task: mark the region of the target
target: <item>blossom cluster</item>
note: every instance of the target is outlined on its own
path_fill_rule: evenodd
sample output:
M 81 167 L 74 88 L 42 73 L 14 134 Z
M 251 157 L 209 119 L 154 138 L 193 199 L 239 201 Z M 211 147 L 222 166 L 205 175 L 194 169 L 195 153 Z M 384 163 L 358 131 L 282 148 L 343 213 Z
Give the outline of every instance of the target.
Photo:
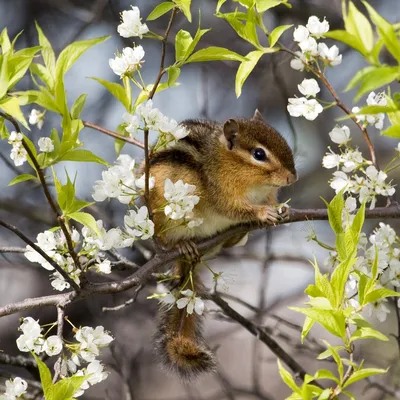
M 189 228 L 193 228 L 202 224 L 203 220 L 200 218 L 193 218 L 194 216 L 193 211 L 194 207 L 200 200 L 199 196 L 195 195 L 196 186 L 184 183 L 181 179 L 174 183 L 169 179 L 166 179 L 164 186 L 164 197 L 168 203 L 165 207 L 164 210 L 166 216 L 173 220 L 180 220 L 182 219 L 189 220 L 188 225 Z
M 398 246 L 400 242 L 399 238 L 394 230 L 387 224 L 381 222 L 369 237 L 362 233 L 358 244 L 358 255 L 356 263 L 352 272 L 350 275 L 345 287 L 348 299 L 349 305 L 353 306 L 356 310 L 360 310 L 360 305 L 357 299 L 357 290 L 361 273 L 368 277 L 372 277 L 372 266 L 377 255 L 378 265 L 378 289 L 391 286 L 400 287 L 400 249 Z M 384 298 L 375 302 L 367 304 L 364 309 L 370 317 L 374 314 L 378 320 L 382 322 L 385 320 L 390 311 L 387 305 L 387 300 Z M 337 253 L 331 252 L 326 262 L 329 266 L 334 266 L 336 261 Z
M 105 331 L 103 326 L 98 326 L 95 328 L 85 326 L 75 330 L 75 338 L 76 342 L 64 342 L 59 336 L 51 335 L 46 338 L 42 333 L 42 329 L 39 323 L 31 317 L 27 317 L 23 319 L 19 329 L 22 333 L 17 340 L 17 345 L 20 351 L 25 352 L 32 351 L 38 355 L 44 352 L 49 356 L 59 355 L 64 350 L 69 352 L 69 358 L 64 353 L 61 363 L 61 377 L 67 377 L 68 375 L 83 376 L 88 375 L 88 378 L 78 391 L 73 395 L 76 397 L 81 396 L 88 387 L 106 379 L 108 374 L 104 370 L 104 366 L 97 358 L 100 354 L 100 350 L 108 346 L 114 339 Z M 16 379 L 10 385 L 10 394 L 19 392 L 14 396 L 20 396 L 26 389 L 26 385 Z M 79 369 L 82 363 L 89 363 L 85 368 Z M 14 397 L 6 397 L 3 399 L 11 399 Z
M 289 103 L 287 107 L 288 112 L 291 116 L 296 117 L 304 116 L 308 120 L 315 120 L 319 114 L 324 110 L 320 103 L 315 99 L 309 99 L 309 97 L 315 97 L 320 90 L 318 83 L 315 79 L 304 79 L 301 84 L 298 85 L 298 90 L 306 97 L 294 98 L 288 98 Z
M 129 47 L 125 47 L 120 54 L 117 54 L 114 59 L 109 59 L 109 64 L 114 73 L 121 77 L 128 76 L 137 71 L 140 67 L 145 54 L 143 47 L 139 45 L 133 48 Z M 144 34 L 148 33 L 149 30 L 146 24 L 141 23 L 140 11 L 138 7 L 132 5 L 132 10 L 126 10 L 121 13 L 121 23 L 118 27 L 117 30 L 121 37 L 125 38 L 136 37 L 142 38 Z
M 185 289 L 187 290 L 175 291 L 173 292 L 167 291 L 163 293 L 152 296 L 152 298 L 159 298 L 161 305 L 170 309 L 175 306 L 179 309 L 183 309 L 186 308 L 186 312 L 190 315 L 193 314 L 193 311 L 199 315 L 203 314 L 205 307 L 204 301 L 199 297 L 196 296 L 196 293 L 189 289 Z
M 0 395 L 0 400 L 15 400 L 19 399 L 22 395 L 26 394 L 28 385 L 27 382 L 19 377 L 15 377 L 14 379 L 10 379 L 5 382 L 5 386 L 6 390 L 5 393 Z
M 370 125 L 374 125 L 376 129 L 382 130 L 383 126 L 385 115 L 384 113 L 380 113 L 372 115 L 366 114 L 359 114 L 361 108 L 357 107 L 353 107 L 352 112 L 356 114 L 357 122 L 361 123 L 365 126 Z M 387 106 L 387 100 L 385 96 L 385 93 L 381 93 L 375 94 L 375 92 L 371 92 L 368 96 L 366 101 L 368 106 Z
M 189 133 L 184 126 L 179 125 L 177 121 L 164 115 L 156 108 L 154 108 L 152 100 L 148 100 L 148 101 L 137 106 L 136 111 L 137 116 L 129 113 L 124 113 L 123 120 L 125 124 L 125 128 L 128 133 L 133 134 L 137 133 L 138 129 L 142 129 L 147 128 L 147 129 L 159 132 L 158 142 L 155 147 L 154 150 L 173 145 L 177 143 L 177 141 L 187 136 Z M 144 126 L 142 128 L 141 126 L 142 121 Z
M 350 139 L 350 129 L 346 126 L 337 126 L 329 134 L 333 142 L 339 144 L 340 148 L 339 153 L 335 153 L 332 149 L 324 157 L 322 163 L 325 168 L 329 169 L 336 168 L 336 170 L 333 174 L 333 178 L 330 182 L 330 186 L 338 193 L 342 190 L 349 195 L 358 197 L 360 203 L 370 203 L 370 209 L 375 208 L 376 200 L 378 195 L 387 197 L 391 196 L 395 193 L 395 189 L 390 183 L 386 182 L 387 178 L 387 174 L 382 171 L 378 171 L 371 161 L 365 159 L 362 154 L 358 149 L 354 149 L 349 145 Z
M 318 43 L 316 39 L 320 39 L 323 35 L 329 31 L 329 22 L 325 19 L 321 22 L 317 16 L 310 16 L 306 26 L 300 25 L 295 29 L 293 34 L 294 40 L 299 46 L 301 51 L 296 52 L 297 57 L 292 60 L 290 64 L 293 69 L 302 71 L 308 64 L 318 60 L 321 60 L 325 65 L 334 66 L 339 65 L 342 61 L 342 55 L 340 55 L 338 47 L 335 45 L 329 48 L 325 43 Z
M 9 136 L 8 141 L 8 143 L 12 145 L 12 149 L 10 154 L 10 158 L 13 160 L 15 165 L 17 166 L 21 166 L 27 159 L 27 152 L 24 147 L 22 142 L 23 138 L 23 136 L 20 132 L 12 131 Z

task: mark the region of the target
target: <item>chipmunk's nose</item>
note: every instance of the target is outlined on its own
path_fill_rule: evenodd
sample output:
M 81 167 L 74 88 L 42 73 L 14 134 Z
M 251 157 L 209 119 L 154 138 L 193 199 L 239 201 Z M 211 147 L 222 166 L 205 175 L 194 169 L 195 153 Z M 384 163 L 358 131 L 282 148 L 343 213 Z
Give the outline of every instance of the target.
M 287 184 L 289 185 L 297 181 L 297 178 L 298 180 L 297 174 L 290 173 L 287 178 Z

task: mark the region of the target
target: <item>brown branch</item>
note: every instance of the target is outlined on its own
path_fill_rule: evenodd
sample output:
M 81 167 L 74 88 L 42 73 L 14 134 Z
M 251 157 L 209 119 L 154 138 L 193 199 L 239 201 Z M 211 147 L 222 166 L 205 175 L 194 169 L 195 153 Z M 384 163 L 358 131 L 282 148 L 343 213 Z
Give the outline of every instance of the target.
M 138 140 L 131 137 L 126 137 L 108 129 L 95 124 L 87 121 L 82 121 L 82 122 L 84 126 L 98 131 L 114 138 L 134 145 L 140 148 L 144 149 L 145 147 L 143 143 Z
M 227 302 L 215 294 L 203 294 L 202 297 L 212 301 L 219 306 L 228 317 L 237 322 L 261 341 L 280 359 L 303 381 L 306 374 L 307 373 L 302 366 L 287 353 L 277 342 L 260 327 L 244 317 L 229 306 Z
M 19 237 L 26 243 L 30 246 L 43 257 L 46 261 L 50 263 L 53 268 L 62 275 L 62 276 L 71 286 L 75 290 L 79 291 L 80 289 L 79 287 L 66 271 L 61 267 L 51 258 L 38 246 L 34 243 L 27 237 L 16 227 L 5 222 L 0 219 L 0 225 L 11 231 Z
M 13 247 L 4 247 L 0 248 L 0 253 L 25 253 L 26 251 L 26 249 L 25 248 Z
M 161 267 L 181 257 L 179 249 L 175 249 L 157 254 L 140 268 L 132 274 L 121 281 L 101 283 L 91 283 L 86 286 L 78 293 L 72 291 L 57 295 L 28 299 L 15 303 L 0 307 L 0 316 L 9 315 L 22 311 L 45 306 L 50 306 L 65 305 L 72 302 L 99 294 L 110 294 L 123 292 L 131 288 L 146 283 L 151 274 Z M 249 223 L 236 226 L 198 243 L 197 246 L 201 253 L 205 253 L 209 250 L 217 246 L 233 236 L 262 228 L 259 223 Z M 310 220 L 327 220 L 327 209 L 311 209 L 307 210 L 297 209 L 291 209 L 289 218 L 281 224 Z M 398 204 L 393 204 L 389 207 L 366 210 L 366 218 L 372 219 L 375 218 L 383 219 L 388 218 L 400 218 L 400 208 Z

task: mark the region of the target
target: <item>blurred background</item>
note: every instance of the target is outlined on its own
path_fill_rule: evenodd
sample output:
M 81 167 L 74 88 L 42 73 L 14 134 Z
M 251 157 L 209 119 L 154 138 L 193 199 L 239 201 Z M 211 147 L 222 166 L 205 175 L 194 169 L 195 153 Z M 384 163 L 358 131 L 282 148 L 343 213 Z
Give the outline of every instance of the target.
M 283 399 L 289 392 L 278 375 L 275 356 L 260 342 L 236 323 L 227 320 L 214 304 L 209 303 L 206 315 L 206 338 L 218 356 L 219 372 L 186 385 L 160 368 L 154 357 L 151 338 L 155 330 L 157 301 L 145 299 L 156 289 L 153 282 L 141 291 L 133 304 L 118 311 L 103 312 L 101 308 L 116 306 L 133 297 L 134 290 L 117 295 L 98 297 L 74 304 L 67 309 L 67 315 L 75 325 L 104 326 L 112 332 L 116 341 L 104 355 L 110 377 L 86 392 L 82 399 L 170 400 Z M 196 63 L 185 66 L 179 79 L 180 86 L 156 95 L 154 103 L 164 114 L 176 119 L 204 118 L 222 121 L 235 116 L 251 117 L 257 107 L 268 122 L 281 132 L 295 151 L 300 181 L 281 192 L 281 200 L 291 199 L 290 206 L 298 208 L 323 208 L 320 196 L 330 200 L 334 192 L 327 183 L 332 171 L 321 168 L 321 161 L 330 143 L 328 133 L 335 126 L 335 118 L 342 116 L 340 110 L 331 107 L 314 122 L 289 117 L 286 111 L 287 98 L 294 95 L 305 74 L 291 69 L 287 54 L 265 55 L 245 84 L 240 99 L 235 97 L 234 82 L 238 64 L 231 62 Z M 329 362 L 315 362 L 315 356 L 323 349 L 320 339 L 324 333 L 313 327 L 311 338 L 301 346 L 299 326 L 304 321 L 302 316 L 289 310 L 288 305 L 299 305 L 306 301 L 303 291 L 313 279 L 313 271 L 308 259 L 316 256 L 322 268 L 328 253 L 305 239 L 314 228 L 322 242 L 332 243 L 333 237 L 326 222 L 302 223 L 253 232 L 246 246 L 226 251 L 211 263 L 214 270 L 226 272 L 229 276 L 227 299 L 234 308 L 254 322 L 264 327 L 310 374 L 319 368 L 333 368 Z M 66 76 L 66 87 L 70 104 L 82 93 L 89 94 L 82 119 L 115 130 L 121 120 L 123 108 L 100 84 L 87 78 L 93 76 L 117 82 L 119 78 L 109 69 L 108 61 L 119 49 L 132 44 L 132 40 L 121 38 L 116 32 L 120 12 L 136 4 L 145 18 L 159 2 L 151 0 L 37 0 L 0 0 L 0 30 L 7 26 L 11 39 L 23 29 L 16 48 L 37 45 L 37 35 L 33 21 L 38 21 L 57 53 L 72 41 L 111 35 L 109 40 L 92 48 L 80 58 Z M 17 170 L 9 158 L 10 146 L 4 140 L 0 144 L 0 218 L 20 228 L 31 238 L 56 224 L 39 186 L 28 182 L 7 188 L 8 181 L 29 168 L 26 164 Z M 0 304 L 5 305 L 25 298 L 53 293 L 46 270 L 30 263 L 20 254 L 1 253 L 0 258 Z M 189 24 L 181 13 L 175 21 L 167 48 L 166 66 L 174 62 L 174 37 L 181 28 L 194 33 L 198 23 L 197 10 L 201 8 L 201 28 L 213 28 L 201 41 L 199 47 L 223 46 L 244 55 L 252 49 L 222 20 L 214 16 L 217 0 L 192 0 L 193 23 Z M 332 29 L 342 29 L 341 0 L 291 0 L 292 9 L 280 6 L 265 13 L 265 24 L 270 29 L 282 24 L 305 24 L 310 15 L 327 18 Z M 370 366 L 384 367 L 392 365 L 385 384 L 393 387 L 398 379 L 398 348 L 394 337 L 387 343 L 366 341 L 356 352 L 356 361 L 364 357 Z M 364 64 L 357 52 L 340 45 L 343 63 L 327 71 L 327 76 L 345 103 L 352 107 L 354 92 L 342 93 L 348 82 Z M 105 167 L 95 164 L 64 163 L 56 169 L 61 178 L 66 168 L 71 177 L 77 172 L 77 196 L 91 202 L 91 189 Z M 112 163 L 115 159 L 113 139 L 86 127 L 80 136 L 86 148 Z M 0 318 L 0 347 L 6 354 L 17 355 L 16 340 L 19 314 Z M 139 41 L 147 52 L 142 73 L 146 83 L 153 83 L 159 68 L 160 42 L 146 39 Z M 96 218 L 102 218 L 108 228 L 121 225 L 125 209 L 116 201 L 95 204 L 91 209 Z M 392 158 L 396 140 L 380 136 L 372 127 L 370 133 L 382 166 Z M 370 0 L 371 4 L 390 22 L 400 22 L 400 0 Z M 41 136 L 48 136 L 52 127 L 59 127 L 59 117 L 48 112 L 41 132 L 35 126 L 29 134 L 34 143 Z M 384 390 L 360 385 L 356 399 L 391 399 Z M 29 372 L 3 363 L 0 367 L 0 375 L 7 377 L 15 374 L 32 380 L 36 377 Z M 42 309 L 26 313 L 43 323 L 56 321 L 55 309 Z M 124 253 L 129 259 L 143 263 L 150 255 L 144 244 Z M 397 322 L 392 304 L 391 315 L 379 327 L 385 334 L 397 334 Z M 0 247 L 25 246 L 6 230 L 0 230 Z M 148 24 L 151 31 L 163 34 L 169 18 L 165 16 Z M 365 151 L 366 147 L 359 132 L 352 127 L 354 145 Z M 134 146 L 125 146 L 123 151 L 141 161 L 142 153 Z M 292 35 L 290 30 L 281 38 L 286 45 L 292 46 Z M 34 86 L 27 77 L 19 85 L 20 91 Z M 227 1 L 223 11 L 233 10 L 237 4 Z M 114 279 L 128 275 L 129 271 L 113 272 Z M 367 233 L 373 231 L 376 222 L 366 222 Z M 323 88 L 321 98 L 330 101 L 330 95 Z M 211 274 L 204 270 L 204 279 L 211 284 Z M 382 53 L 383 60 L 390 65 L 390 55 Z M 24 110 L 27 116 L 33 107 L 28 106 Z M 390 221 L 394 229 L 398 228 L 396 221 Z M 361 2 L 355 1 L 356 6 L 363 10 Z M 398 181 L 394 172 L 391 178 Z

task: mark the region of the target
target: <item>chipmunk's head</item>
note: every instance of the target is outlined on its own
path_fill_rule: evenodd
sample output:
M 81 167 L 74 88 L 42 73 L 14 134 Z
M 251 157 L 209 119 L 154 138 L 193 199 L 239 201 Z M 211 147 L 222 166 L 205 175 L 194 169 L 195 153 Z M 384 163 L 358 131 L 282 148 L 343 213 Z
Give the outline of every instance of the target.
M 233 119 L 226 121 L 223 127 L 223 144 L 227 147 L 227 151 L 225 155 L 237 164 L 237 170 L 231 172 L 235 174 L 240 174 L 245 182 L 250 185 L 264 185 L 281 187 L 294 183 L 297 179 L 297 175 L 294 163 L 293 153 L 286 141 L 276 130 L 264 122 L 260 112 L 257 109 L 252 119 L 241 119 L 237 120 Z

